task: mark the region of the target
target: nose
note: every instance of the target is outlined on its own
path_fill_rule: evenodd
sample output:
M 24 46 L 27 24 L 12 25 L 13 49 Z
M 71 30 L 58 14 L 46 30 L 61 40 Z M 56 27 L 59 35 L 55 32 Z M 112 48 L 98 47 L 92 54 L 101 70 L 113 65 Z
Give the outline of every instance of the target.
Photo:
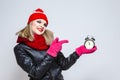
M 43 28 L 44 26 L 40 24 L 39 25 L 38 27 L 40 28 Z
M 39 26 L 43 28 L 45 26 L 42 24 Z
M 43 29 L 44 29 L 44 27 L 40 27 Z

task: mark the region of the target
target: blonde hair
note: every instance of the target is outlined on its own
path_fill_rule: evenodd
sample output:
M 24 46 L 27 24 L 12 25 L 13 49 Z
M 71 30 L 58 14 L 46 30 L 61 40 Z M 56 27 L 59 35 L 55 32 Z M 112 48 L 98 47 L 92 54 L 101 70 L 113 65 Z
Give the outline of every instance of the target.
M 23 38 L 27 38 L 28 40 L 33 41 L 34 39 L 34 37 L 30 27 L 30 25 L 27 25 L 26 27 L 16 33 L 16 35 L 17 35 Z M 53 32 L 47 29 L 46 29 L 44 33 L 42 34 L 44 37 L 47 45 L 50 45 L 52 42 L 54 38 Z

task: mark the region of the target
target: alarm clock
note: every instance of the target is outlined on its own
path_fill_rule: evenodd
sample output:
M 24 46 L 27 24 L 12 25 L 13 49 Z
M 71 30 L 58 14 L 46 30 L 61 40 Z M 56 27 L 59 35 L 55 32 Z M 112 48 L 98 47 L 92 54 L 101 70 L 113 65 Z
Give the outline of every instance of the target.
M 91 36 L 88 35 L 85 39 L 84 45 L 86 48 L 87 49 L 92 49 L 95 45 L 95 38 Z

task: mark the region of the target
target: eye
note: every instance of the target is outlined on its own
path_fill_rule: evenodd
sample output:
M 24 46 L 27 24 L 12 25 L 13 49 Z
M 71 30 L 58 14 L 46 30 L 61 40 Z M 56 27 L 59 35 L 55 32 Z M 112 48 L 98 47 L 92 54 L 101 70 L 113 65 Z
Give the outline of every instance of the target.
M 41 23 L 41 21 L 37 21 L 37 23 Z
M 47 27 L 47 24 L 45 22 L 44 26 Z

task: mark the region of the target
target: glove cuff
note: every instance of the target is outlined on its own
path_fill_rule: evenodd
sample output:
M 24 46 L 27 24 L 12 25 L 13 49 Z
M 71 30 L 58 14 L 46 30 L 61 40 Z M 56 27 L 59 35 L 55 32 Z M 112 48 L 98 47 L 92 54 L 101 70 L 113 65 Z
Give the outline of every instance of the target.
M 48 54 L 53 57 L 56 57 L 57 55 L 56 51 L 54 50 L 49 49 L 48 51 L 47 49 L 47 54 Z
M 81 56 L 82 54 L 82 53 L 81 49 L 77 48 L 76 49 L 75 51 L 78 56 Z

